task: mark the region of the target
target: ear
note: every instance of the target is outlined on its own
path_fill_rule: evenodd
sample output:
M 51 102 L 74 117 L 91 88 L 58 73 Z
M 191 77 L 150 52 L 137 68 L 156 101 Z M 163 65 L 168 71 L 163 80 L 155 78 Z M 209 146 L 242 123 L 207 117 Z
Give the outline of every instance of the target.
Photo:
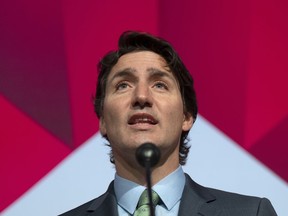
M 183 119 L 182 130 L 184 131 L 188 131 L 192 128 L 194 120 L 191 114 L 192 113 L 185 112 L 187 113 L 184 113 Z
M 105 121 L 104 121 L 103 117 L 100 117 L 99 126 L 100 132 L 102 136 L 106 136 L 107 133 Z

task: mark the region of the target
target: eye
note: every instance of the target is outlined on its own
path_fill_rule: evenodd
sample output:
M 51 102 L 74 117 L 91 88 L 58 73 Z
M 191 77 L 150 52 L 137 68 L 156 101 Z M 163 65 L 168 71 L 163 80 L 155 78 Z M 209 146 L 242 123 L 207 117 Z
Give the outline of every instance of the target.
M 165 83 L 161 81 L 157 81 L 154 85 L 155 88 L 160 89 L 168 89 L 168 87 Z
M 116 90 L 123 90 L 127 88 L 129 86 L 127 82 L 121 82 L 116 85 Z

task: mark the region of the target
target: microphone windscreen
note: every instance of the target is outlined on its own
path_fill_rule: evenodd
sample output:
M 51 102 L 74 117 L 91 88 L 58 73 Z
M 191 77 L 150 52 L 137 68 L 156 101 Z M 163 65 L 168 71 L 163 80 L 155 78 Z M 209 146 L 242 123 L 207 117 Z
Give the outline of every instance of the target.
M 159 161 L 160 159 L 160 151 L 158 147 L 155 144 L 151 143 L 144 143 L 136 149 L 136 158 L 138 162 L 141 166 L 146 167 L 147 165 L 151 167 L 155 166 Z

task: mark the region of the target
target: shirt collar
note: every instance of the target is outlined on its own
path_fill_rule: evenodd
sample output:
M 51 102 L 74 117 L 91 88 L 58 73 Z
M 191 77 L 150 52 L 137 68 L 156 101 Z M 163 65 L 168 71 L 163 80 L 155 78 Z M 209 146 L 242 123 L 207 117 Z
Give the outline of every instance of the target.
M 168 210 L 172 209 L 173 207 L 181 198 L 185 183 L 185 176 L 181 166 L 179 166 L 175 171 L 171 173 L 156 184 L 151 188 L 156 192 L 157 192 L 164 204 Z M 115 174 L 115 178 L 114 183 L 115 192 L 118 204 L 119 205 L 131 214 L 132 214 L 136 208 L 139 198 L 142 193 L 146 188 L 146 187 L 137 184 L 133 182 L 123 178 Z

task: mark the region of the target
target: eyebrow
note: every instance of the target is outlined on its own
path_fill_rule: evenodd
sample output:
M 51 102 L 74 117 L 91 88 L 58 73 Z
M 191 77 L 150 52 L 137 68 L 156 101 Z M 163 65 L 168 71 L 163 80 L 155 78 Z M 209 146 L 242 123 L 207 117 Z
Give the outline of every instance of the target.
M 166 77 L 170 79 L 173 79 L 173 76 L 170 76 L 173 74 L 169 71 L 166 71 L 160 70 L 156 68 L 150 67 L 152 68 L 148 68 L 147 71 L 150 73 L 151 77 Z
M 168 71 L 164 71 L 157 68 L 151 67 L 147 69 L 147 72 L 149 72 L 151 77 L 166 77 L 170 79 L 174 79 L 171 76 L 172 73 Z M 129 67 L 127 67 L 120 71 L 116 72 L 112 78 L 111 77 L 111 81 L 115 80 L 116 78 L 127 77 L 133 77 L 135 72 L 136 72 L 136 69 Z
M 137 70 L 130 67 L 127 68 L 124 68 L 124 69 L 115 73 L 111 79 L 111 82 L 117 78 L 125 77 L 134 76 L 133 73 L 137 72 L 135 71 Z

